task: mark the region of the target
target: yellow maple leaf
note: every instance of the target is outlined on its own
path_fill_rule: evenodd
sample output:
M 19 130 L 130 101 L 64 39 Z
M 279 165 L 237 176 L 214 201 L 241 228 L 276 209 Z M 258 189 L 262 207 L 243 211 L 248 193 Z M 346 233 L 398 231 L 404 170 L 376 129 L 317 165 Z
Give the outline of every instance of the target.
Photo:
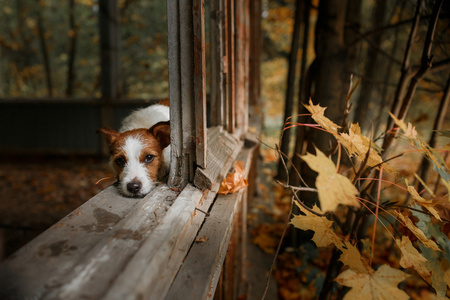
M 414 141 L 414 145 L 417 149 L 421 149 L 425 154 L 432 162 L 435 167 L 436 167 L 438 172 L 445 170 L 445 163 L 443 163 L 441 158 L 433 153 L 433 149 L 424 142 L 419 138 L 414 126 L 409 122 L 407 126 L 403 120 L 397 119 L 393 114 L 389 112 L 390 115 L 398 127 L 404 131 L 404 135 Z M 441 174 L 442 178 L 444 176 Z
M 348 134 L 344 133 L 340 134 L 337 138 L 343 146 L 345 146 L 351 155 L 358 155 L 361 159 L 365 159 L 366 155 L 370 151 L 367 163 L 368 166 L 374 166 L 379 164 L 383 162 L 381 157 L 376 150 L 372 148 L 374 144 L 370 139 L 361 134 L 361 130 L 358 124 L 351 124 Z
M 317 246 L 318 247 L 325 247 L 331 244 L 341 245 L 343 241 L 334 231 L 332 227 L 333 222 L 324 217 L 319 216 L 312 213 L 301 207 L 301 205 L 297 201 L 293 201 L 298 207 L 305 215 L 294 215 L 290 222 L 294 226 L 302 230 L 310 230 L 314 231 L 314 235 L 312 239 Z M 321 212 L 315 205 L 313 210 L 317 212 Z
M 404 268 L 412 268 L 416 270 L 422 277 L 429 277 L 432 273 L 426 268 L 425 264 L 427 261 L 427 259 L 421 255 L 417 249 L 413 246 L 410 240 L 407 236 L 402 236 L 402 239 L 396 239 L 396 242 L 402 253 L 400 261 L 400 265 Z
M 398 212 L 394 212 L 396 215 L 409 230 L 427 247 L 437 251 L 441 251 L 441 250 L 437 244 L 432 240 L 426 237 L 426 236 L 423 231 L 413 224 L 413 222 L 406 216 Z
M 435 204 L 432 200 L 427 200 L 420 196 L 413 186 L 409 186 L 407 180 L 404 181 L 406 181 L 407 189 L 410 194 L 415 201 L 419 204 L 426 208 L 434 217 L 441 221 L 443 221 L 442 220 L 437 210 L 434 208 Z
M 347 241 L 340 246 L 336 246 L 342 251 L 342 253 L 339 260 L 345 265 L 349 266 L 353 271 L 361 273 L 365 273 L 372 269 L 367 265 L 367 263 L 361 255 L 357 248 L 353 245 Z
M 339 126 L 323 115 L 326 109 L 326 107 L 322 107 L 319 105 L 314 105 L 310 98 L 309 103 L 309 105 L 304 104 L 304 106 L 312 115 L 311 114 L 312 119 L 324 129 L 328 131 L 333 134 L 337 134 L 338 132 L 338 128 L 340 128 L 340 126 Z
M 405 132 L 407 131 L 407 127 L 403 120 L 401 120 L 396 117 L 390 112 L 388 112 L 391 117 L 394 121 L 397 126 Z
M 358 191 L 348 178 L 342 175 L 337 173 L 335 164 L 318 149 L 316 147 L 316 156 L 309 153 L 301 157 L 308 165 L 310 168 L 318 173 L 316 180 L 316 187 L 318 191 L 319 200 L 321 205 L 321 209 L 323 212 L 334 211 L 339 204 L 354 206 L 359 208 L 360 204 L 356 198 Z
M 248 181 L 245 177 L 245 167 L 243 162 L 241 161 L 237 161 L 234 163 L 234 167 L 235 171 L 232 173 L 228 173 L 227 177 L 223 180 L 219 188 L 218 193 L 218 194 L 222 194 L 225 195 L 230 193 L 234 193 L 247 186 L 248 186 Z
M 341 273 L 335 280 L 340 284 L 346 286 L 351 287 L 350 291 L 344 296 L 344 300 L 362 299 L 367 300 L 378 300 L 382 299 L 391 300 L 405 300 L 410 299 L 408 295 L 397 287 L 399 283 L 409 277 L 409 275 L 399 270 L 394 269 L 387 265 L 383 265 L 376 271 L 370 270 L 365 273 L 356 272 L 351 269 L 349 269 Z

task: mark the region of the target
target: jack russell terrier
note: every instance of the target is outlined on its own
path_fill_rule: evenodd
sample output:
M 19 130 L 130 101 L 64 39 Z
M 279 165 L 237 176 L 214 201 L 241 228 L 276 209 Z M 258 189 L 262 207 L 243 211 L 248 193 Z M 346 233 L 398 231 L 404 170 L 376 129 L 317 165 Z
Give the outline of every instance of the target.
M 170 159 L 170 138 L 169 107 L 165 105 L 157 104 L 135 111 L 123 120 L 119 133 L 110 127 L 97 130 L 104 135 L 109 146 L 110 154 L 110 164 L 117 176 L 117 181 L 116 185 L 120 193 L 128 197 L 138 198 L 143 197 L 147 194 L 160 182 L 164 181 L 169 169 Z

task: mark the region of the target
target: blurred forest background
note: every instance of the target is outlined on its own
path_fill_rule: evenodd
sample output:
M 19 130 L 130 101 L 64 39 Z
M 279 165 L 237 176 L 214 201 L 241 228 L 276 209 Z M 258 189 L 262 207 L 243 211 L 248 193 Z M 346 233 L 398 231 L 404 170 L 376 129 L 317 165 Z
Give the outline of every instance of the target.
M 297 122 L 310 123 L 306 117 L 294 117 L 306 112 L 302 104 L 311 98 L 313 102 L 327 108 L 325 115 L 339 125 L 358 121 L 363 133 L 376 139 L 392 126 L 388 111 L 411 122 L 430 145 L 439 148 L 448 143 L 450 117 L 448 111 L 450 80 L 450 2 L 437 0 L 263 0 L 262 5 L 262 25 L 261 95 L 263 102 L 264 122 L 261 140 L 270 145 L 279 143 L 283 152 L 299 165 L 297 153 L 304 153 L 313 143 L 324 151 L 330 148 L 330 140 L 308 127 L 286 130 L 280 143 L 286 118 L 293 116 Z M 94 0 L 0 0 L 0 102 L 55 100 L 63 102 L 72 99 L 101 99 L 101 80 L 98 2 Z M 73 158 L 71 165 L 67 158 L 42 161 L 31 158 L 15 158 L 4 154 L 0 162 L 0 190 L 7 201 L 0 202 L 0 225 L 5 236 L 30 239 L 105 187 L 94 185 L 95 181 L 110 174 L 104 160 L 97 158 Z M 119 95 L 121 99 L 158 99 L 168 97 L 167 31 L 166 0 L 118 0 L 120 10 Z M 274 227 L 255 226 L 254 235 L 261 237 L 259 245 L 268 253 L 273 253 L 281 230 L 278 222 L 286 212 L 286 204 L 279 199 L 277 208 L 281 212 L 272 216 L 276 223 Z M 264 172 L 270 178 L 285 179 L 284 168 L 272 150 L 262 147 Z M 403 173 L 415 173 L 421 162 L 421 154 L 410 157 L 410 163 L 400 167 Z M 299 295 L 286 286 L 282 299 L 297 299 Z M 3 257 L 21 245 L 22 241 L 8 244 Z M 345 100 L 352 82 L 356 88 L 351 97 L 351 108 Z M 275 198 L 282 197 L 275 190 Z M 448 161 L 448 152 L 442 155 Z

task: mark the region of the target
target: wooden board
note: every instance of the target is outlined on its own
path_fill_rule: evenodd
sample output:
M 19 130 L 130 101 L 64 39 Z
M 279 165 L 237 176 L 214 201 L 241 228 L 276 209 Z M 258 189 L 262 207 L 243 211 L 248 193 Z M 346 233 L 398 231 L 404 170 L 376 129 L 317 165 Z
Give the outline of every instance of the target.
M 227 173 L 227 169 L 222 168 L 227 164 L 229 164 L 235 159 L 242 147 L 243 143 L 220 127 L 214 127 L 209 129 L 208 130 L 208 144 L 209 146 L 207 154 L 207 166 L 205 169 L 197 168 L 194 180 L 194 185 L 203 190 L 206 189 L 212 189 L 212 186 L 216 183 L 216 179 L 224 178 L 222 177 L 226 174 L 219 172 L 222 170 Z
M 167 300 L 182 299 L 212 299 L 219 279 L 225 257 L 232 232 L 236 213 L 237 213 L 239 203 L 248 189 L 242 189 L 237 193 L 226 195 L 218 195 L 211 209 L 210 214 L 205 221 L 197 235 L 196 240 L 205 240 L 202 242 L 195 242 L 192 246 L 165 299 Z M 238 155 L 237 160 L 244 161 L 246 170 L 246 176 L 248 176 L 253 152 L 253 144 L 252 147 L 243 149 Z
M 117 224 L 133 210 L 139 210 L 152 200 L 151 196 L 141 199 L 126 198 L 118 195 L 114 187 L 109 187 L 84 204 L 12 255 L 0 265 L 0 299 L 24 299 L 39 298 L 56 286 L 61 285 L 66 274 L 70 274 L 77 265 L 103 241 L 109 236 L 116 234 L 118 229 Z M 172 196 L 176 195 L 171 191 Z

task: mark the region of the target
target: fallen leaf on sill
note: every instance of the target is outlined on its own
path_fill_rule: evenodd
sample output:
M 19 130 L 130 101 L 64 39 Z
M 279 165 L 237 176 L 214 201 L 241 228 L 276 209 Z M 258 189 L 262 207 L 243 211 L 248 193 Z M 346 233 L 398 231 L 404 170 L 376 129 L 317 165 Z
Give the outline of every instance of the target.
M 198 243 L 202 243 L 207 241 L 207 240 L 206 236 L 202 236 L 204 237 L 196 238 L 195 242 Z
M 219 194 L 225 195 L 230 193 L 234 193 L 248 186 L 248 181 L 245 177 L 245 172 L 244 163 L 241 161 L 236 161 L 234 164 L 234 169 L 235 169 L 234 173 L 228 173 L 227 177 L 223 180 L 220 186 L 218 193 Z

